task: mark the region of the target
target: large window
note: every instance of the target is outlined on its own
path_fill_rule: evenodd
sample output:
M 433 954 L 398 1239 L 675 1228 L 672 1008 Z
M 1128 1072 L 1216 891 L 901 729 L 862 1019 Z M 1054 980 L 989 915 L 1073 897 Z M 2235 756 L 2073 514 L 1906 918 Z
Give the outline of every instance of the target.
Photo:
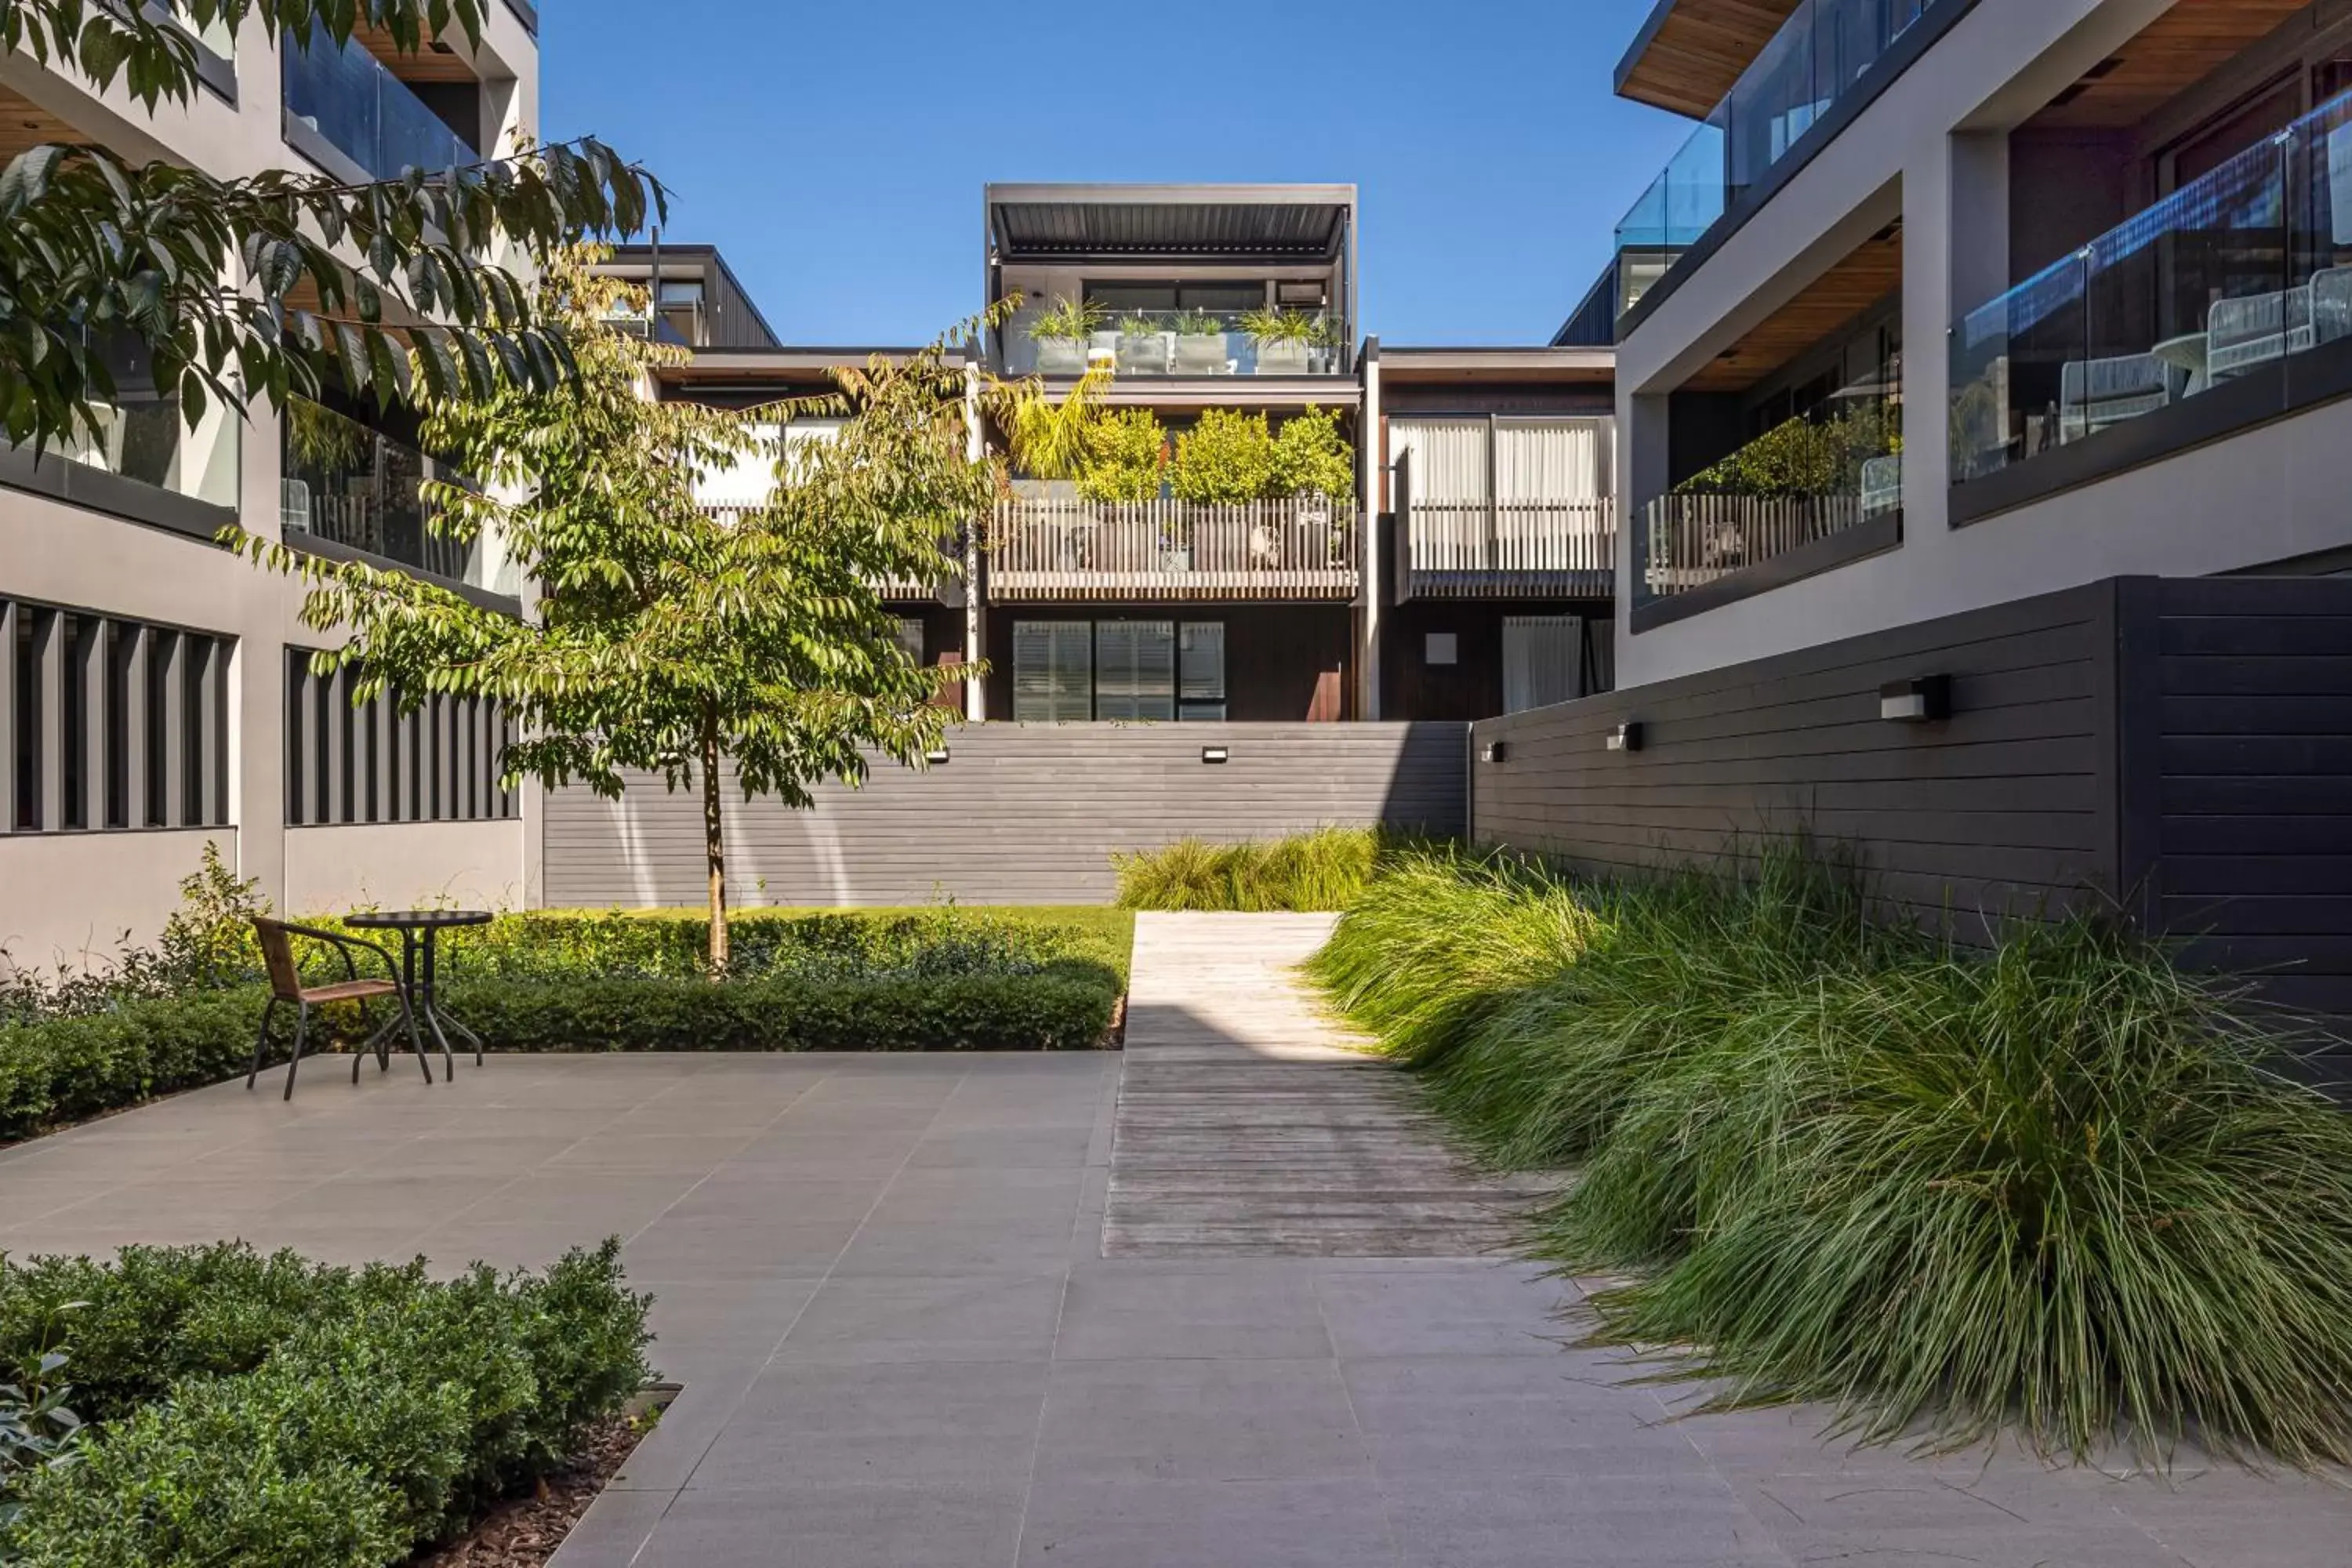
M 1225 718 L 1224 626 L 1216 622 L 1184 623 L 1164 620 L 1016 621 L 1013 640 L 1013 719 L 1021 722 L 1214 721 Z

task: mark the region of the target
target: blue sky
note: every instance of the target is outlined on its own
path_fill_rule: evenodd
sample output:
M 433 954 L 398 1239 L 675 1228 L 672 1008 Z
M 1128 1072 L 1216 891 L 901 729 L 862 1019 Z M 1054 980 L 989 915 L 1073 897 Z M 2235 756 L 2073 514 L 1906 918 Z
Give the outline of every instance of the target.
M 959 0 L 557 0 L 542 5 L 542 114 L 551 137 L 593 132 L 651 166 L 677 193 L 667 238 L 719 244 L 781 337 L 804 344 L 919 342 L 980 306 L 982 186 L 990 180 L 1353 181 L 1361 188 L 1364 326 L 1391 343 L 1528 342 L 1547 340 L 1606 262 L 1613 225 L 1687 134 L 1687 122 L 1613 98 L 1611 73 L 1652 0 L 1463 0 L 1449 6 L 1370 0 L 1307 6 L 1202 0 L 1175 7 L 1042 0 L 1007 8 Z

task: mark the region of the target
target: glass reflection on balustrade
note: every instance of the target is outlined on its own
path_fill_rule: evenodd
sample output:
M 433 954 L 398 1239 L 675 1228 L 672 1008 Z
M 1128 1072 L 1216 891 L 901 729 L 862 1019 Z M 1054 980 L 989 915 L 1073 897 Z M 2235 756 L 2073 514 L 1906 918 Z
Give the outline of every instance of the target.
M 457 540 L 433 526 L 437 511 L 424 493 L 426 481 L 468 483 L 447 465 L 385 434 L 312 400 L 293 396 L 285 408 L 280 508 L 281 534 L 291 542 L 320 539 L 436 575 L 509 595 L 520 592 L 514 569 L 492 539 Z
M 2352 95 L 2344 96 L 2240 154 L 1963 319 L 1953 338 L 1952 478 L 1964 482 L 2180 404 L 2220 393 L 2293 357 L 2352 335 Z
M 204 415 L 191 429 L 176 391 L 157 385 L 152 353 L 135 334 L 121 333 L 93 342 L 93 356 L 102 363 L 116 390 L 110 404 L 99 409 L 95 426 L 59 444 L 56 450 L 71 461 L 221 507 L 235 509 L 238 501 L 241 422 L 236 410 L 218 398 L 208 399 Z
M 413 167 L 432 173 L 477 161 L 478 151 L 357 40 L 339 47 L 323 38 L 306 50 L 289 40 L 282 48 L 286 114 L 302 122 L 373 177 L 390 179 Z
M 1616 230 L 1621 261 L 1621 312 L 1628 310 L 1752 189 L 1765 182 L 1839 102 L 1853 95 L 1874 64 L 1940 0 L 1804 0 L 1630 210 Z

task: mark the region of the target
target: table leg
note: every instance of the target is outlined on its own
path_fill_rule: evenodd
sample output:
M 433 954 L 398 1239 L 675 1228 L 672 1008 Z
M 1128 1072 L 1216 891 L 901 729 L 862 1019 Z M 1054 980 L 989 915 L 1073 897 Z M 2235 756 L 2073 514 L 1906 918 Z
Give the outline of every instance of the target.
M 410 1040 L 428 1085 L 433 1082 L 428 1056 L 415 1026 L 418 1014 L 430 1017 L 426 994 L 420 990 L 417 959 L 417 933 L 412 929 L 403 927 L 402 931 L 404 983 L 407 991 L 411 1012 Z M 425 980 L 428 986 L 430 974 L 428 965 Z
M 436 944 L 437 930 L 428 927 L 423 931 L 425 1015 L 430 1028 L 444 1055 L 445 1082 L 454 1082 L 454 1058 L 437 1006 Z

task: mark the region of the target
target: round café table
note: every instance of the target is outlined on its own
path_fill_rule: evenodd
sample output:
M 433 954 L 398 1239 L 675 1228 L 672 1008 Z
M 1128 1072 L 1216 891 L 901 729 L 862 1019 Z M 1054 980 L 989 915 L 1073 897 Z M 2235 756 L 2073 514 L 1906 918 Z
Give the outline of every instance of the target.
M 443 930 L 488 924 L 493 917 L 489 911 L 457 910 L 366 911 L 345 917 L 343 923 L 352 928 L 397 931 L 402 939 L 404 984 L 418 1023 L 429 1030 L 444 1054 L 446 1081 L 454 1081 L 454 1058 L 447 1033 L 454 1031 L 472 1043 L 478 1067 L 483 1063 L 483 1045 L 478 1036 L 457 1020 L 442 1013 L 437 1006 L 436 938 Z

